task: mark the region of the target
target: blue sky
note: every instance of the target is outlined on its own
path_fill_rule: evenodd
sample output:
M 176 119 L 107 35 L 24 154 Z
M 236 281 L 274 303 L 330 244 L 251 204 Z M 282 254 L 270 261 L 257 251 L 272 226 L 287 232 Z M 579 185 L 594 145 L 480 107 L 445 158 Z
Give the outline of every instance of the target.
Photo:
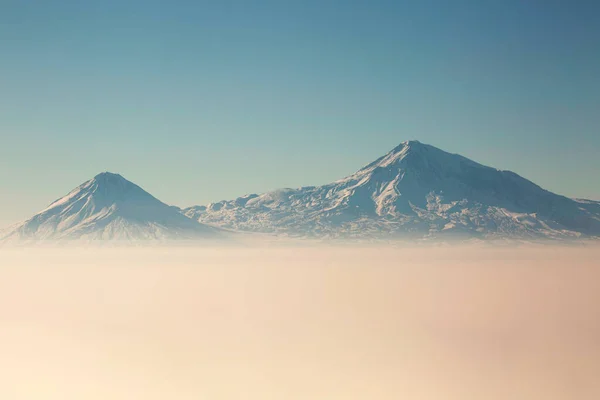
M 0 225 L 26 218 L 100 171 L 118 172 L 170 204 L 189 206 L 277 188 L 322 184 L 348 175 L 405 140 L 415 139 L 502 169 L 510 169 L 548 189 L 565 195 L 600 199 L 600 3 L 591 1 L 517 0 L 321 1 L 146 1 L 3 0 L 0 7 Z

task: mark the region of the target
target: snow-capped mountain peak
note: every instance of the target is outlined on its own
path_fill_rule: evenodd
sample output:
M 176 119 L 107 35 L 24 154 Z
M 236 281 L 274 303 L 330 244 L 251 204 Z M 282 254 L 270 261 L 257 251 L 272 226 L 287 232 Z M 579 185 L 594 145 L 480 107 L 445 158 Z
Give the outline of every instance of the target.
M 126 240 L 189 238 L 219 234 L 217 230 L 186 218 L 180 213 L 178 208 L 166 205 L 135 184 L 118 174 L 103 172 L 77 187 L 65 196 L 52 203 L 48 207 L 6 234 L 6 238 L 19 239 L 113 239 Z
M 279 232 L 293 235 L 328 236 L 393 236 L 430 237 L 451 234 L 479 237 L 573 237 L 584 235 L 600 235 L 600 212 L 595 205 L 587 205 L 547 191 L 514 173 L 485 166 L 457 154 L 452 154 L 415 140 L 403 142 L 386 154 L 347 177 L 322 186 L 280 190 L 254 196 L 249 200 L 238 199 L 220 202 L 215 205 L 194 207 L 184 210 L 185 214 L 200 221 L 234 229 L 267 232 Z
M 466 238 L 559 238 L 600 237 L 600 202 L 588 200 L 575 200 L 552 193 L 513 172 L 495 169 L 415 140 L 402 143 L 384 155 L 349 176 L 326 185 L 276 190 L 262 194 L 253 194 L 183 210 L 165 204 L 119 174 L 104 172 L 85 182 L 28 220 L 0 234 L 0 239 L 185 239 L 221 235 L 222 231 L 212 226 L 234 230 L 274 233 L 296 236 L 380 238 L 434 238 L 448 236 Z

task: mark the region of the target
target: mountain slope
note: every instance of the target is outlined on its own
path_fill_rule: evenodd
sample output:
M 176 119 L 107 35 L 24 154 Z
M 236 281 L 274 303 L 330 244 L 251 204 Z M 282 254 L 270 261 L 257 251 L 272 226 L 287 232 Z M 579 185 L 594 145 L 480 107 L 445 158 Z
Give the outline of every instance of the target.
M 177 208 L 166 205 L 136 185 L 117 174 L 105 172 L 84 183 L 31 218 L 6 232 L 0 239 L 19 240 L 27 239 L 40 240 L 82 239 L 119 240 L 144 240 L 189 239 L 215 236 L 219 234 L 217 229 L 203 225 L 182 215 Z
M 600 236 L 600 202 L 570 199 L 547 191 L 514 173 L 490 168 L 458 155 L 448 153 L 417 141 L 408 141 L 401 144 L 387 154 L 348 177 L 323 186 L 279 190 L 259 195 L 248 195 L 234 200 L 193 207 L 183 210 L 187 216 L 201 222 L 246 231 L 273 232 L 304 236 L 367 237 L 430 237 L 453 236 L 486 238 L 497 237 L 520 238 L 560 238 L 590 236 Z

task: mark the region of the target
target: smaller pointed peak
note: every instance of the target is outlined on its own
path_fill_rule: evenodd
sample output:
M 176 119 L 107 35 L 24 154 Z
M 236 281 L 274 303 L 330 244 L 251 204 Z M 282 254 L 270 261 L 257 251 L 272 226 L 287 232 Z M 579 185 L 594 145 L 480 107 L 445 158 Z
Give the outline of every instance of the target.
M 107 172 L 103 172 L 96 175 L 92 180 L 88 181 L 92 184 L 97 185 L 101 187 L 108 187 L 106 186 L 115 187 L 122 187 L 120 188 L 128 187 L 134 185 L 134 184 L 125 178 L 121 175 L 116 173 Z

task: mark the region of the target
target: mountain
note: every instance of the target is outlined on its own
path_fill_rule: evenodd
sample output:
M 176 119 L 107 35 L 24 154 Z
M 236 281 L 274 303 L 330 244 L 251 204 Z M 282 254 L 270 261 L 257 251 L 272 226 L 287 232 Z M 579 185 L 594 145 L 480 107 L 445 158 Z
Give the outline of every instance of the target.
M 251 194 L 233 200 L 192 207 L 183 210 L 185 215 L 200 222 L 242 231 L 271 232 L 295 236 L 342 237 L 425 238 L 447 237 L 470 238 L 571 238 L 600 236 L 600 202 L 572 199 L 552 193 L 512 172 L 494 169 L 465 158 L 416 141 L 407 141 L 352 175 L 327 185 L 294 189 L 283 189 L 259 195 Z
M 185 217 L 178 208 L 166 205 L 136 185 L 117 174 L 105 172 L 82 184 L 28 220 L 3 233 L 0 239 L 15 240 L 69 240 L 73 239 L 98 240 L 154 240 L 207 238 L 219 236 L 219 230 L 202 224 Z

